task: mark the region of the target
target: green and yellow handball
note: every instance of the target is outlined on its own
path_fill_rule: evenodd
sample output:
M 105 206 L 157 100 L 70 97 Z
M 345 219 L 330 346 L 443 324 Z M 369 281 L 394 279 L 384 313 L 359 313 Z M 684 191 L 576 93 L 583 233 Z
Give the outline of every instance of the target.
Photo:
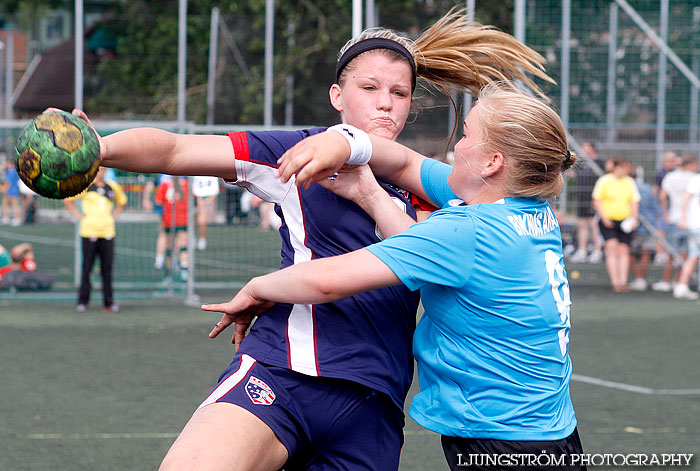
M 88 188 L 96 176 L 100 162 L 100 146 L 96 133 L 82 120 L 64 111 L 51 111 L 37 116 L 23 128 L 17 139 L 15 164 L 19 176 L 26 185 L 40 195 L 50 198 L 61 199 L 76 195 Z

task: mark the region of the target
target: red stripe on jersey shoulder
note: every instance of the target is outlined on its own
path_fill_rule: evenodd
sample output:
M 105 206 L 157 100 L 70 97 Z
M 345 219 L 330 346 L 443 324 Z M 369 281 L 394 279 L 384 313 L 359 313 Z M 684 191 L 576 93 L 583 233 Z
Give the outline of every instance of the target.
M 248 137 L 246 131 L 240 131 L 238 132 L 228 132 L 227 135 L 231 141 L 233 146 L 235 159 L 250 162 L 255 164 L 262 165 L 273 168 L 277 168 L 279 167 L 276 163 L 272 163 L 253 159 L 251 157 L 249 148 Z M 231 182 L 229 180 L 223 179 L 227 182 Z
M 410 197 L 410 201 L 413 207 L 419 210 L 433 212 L 439 209 L 430 203 L 423 199 L 411 193 Z
M 231 132 L 227 133 L 227 135 L 231 141 L 234 149 L 235 159 L 249 161 L 249 152 L 247 135 L 245 131 L 240 131 L 238 132 Z

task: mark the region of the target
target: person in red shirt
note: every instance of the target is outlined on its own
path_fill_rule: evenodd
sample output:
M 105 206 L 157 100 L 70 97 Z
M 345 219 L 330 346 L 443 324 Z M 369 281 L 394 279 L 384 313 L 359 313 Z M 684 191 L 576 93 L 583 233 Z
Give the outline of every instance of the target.
M 162 227 L 166 235 L 166 245 L 165 262 L 166 278 L 170 276 L 173 256 L 173 249 L 176 256 L 176 268 L 182 281 L 186 281 L 189 276 L 187 252 L 188 194 L 188 183 L 187 178 L 179 177 L 173 177 L 162 179 L 153 200 L 162 207 Z M 173 233 L 176 240 L 173 245 Z

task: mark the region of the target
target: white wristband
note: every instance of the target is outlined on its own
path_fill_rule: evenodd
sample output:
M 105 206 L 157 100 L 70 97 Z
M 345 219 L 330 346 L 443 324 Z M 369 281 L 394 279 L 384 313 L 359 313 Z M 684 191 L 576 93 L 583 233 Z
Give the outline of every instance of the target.
M 363 165 L 368 163 L 372 155 L 372 144 L 368 134 L 365 132 L 353 126 L 346 124 L 338 124 L 328 128 L 328 130 L 340 133 L 348 142 L 350 144 L 351 150 L 350 156 L 346 162 L 347 164 L 354 165 Z

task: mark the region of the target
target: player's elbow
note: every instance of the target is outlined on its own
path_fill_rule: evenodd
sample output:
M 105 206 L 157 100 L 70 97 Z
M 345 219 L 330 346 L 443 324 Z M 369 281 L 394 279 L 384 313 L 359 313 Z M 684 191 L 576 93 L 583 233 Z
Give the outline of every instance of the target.
M 330 270 L 322 270 L 315 274 L 312 282 L 315 287 L 320 299 L 324 302 L 330 302 L 345 297 L 345 293 L 343 291 L 344 286 L 338 275 Z
M 333 297 L 337 294 L 339 289 L 339 285 L 335 279 L 331 276 L 316 276 L 312 283 L 316 286 L 316 289 L 321 297 L 325 300 Z

